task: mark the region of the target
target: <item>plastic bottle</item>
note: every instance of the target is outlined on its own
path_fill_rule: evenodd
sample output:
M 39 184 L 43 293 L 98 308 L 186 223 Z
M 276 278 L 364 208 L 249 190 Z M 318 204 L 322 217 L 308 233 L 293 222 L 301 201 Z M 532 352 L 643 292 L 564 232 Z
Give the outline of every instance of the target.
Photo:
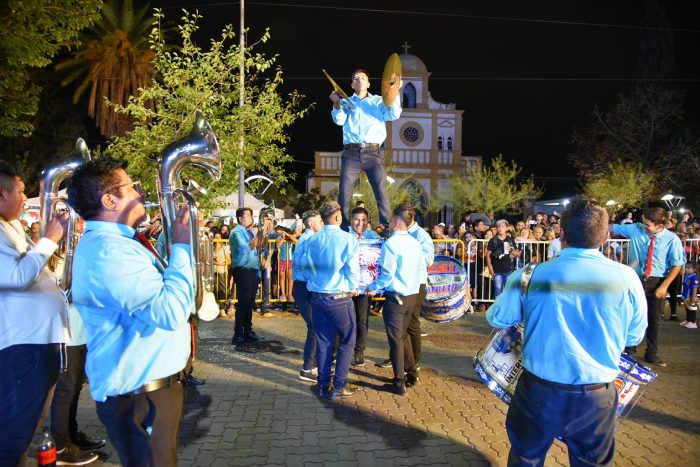
M 57 458 L 57 454 L 56 445 L 48 432 L 45 429 L 40 444 L 37 450 L 37 462 L 39 467 L 52 467 L 56 466 Z

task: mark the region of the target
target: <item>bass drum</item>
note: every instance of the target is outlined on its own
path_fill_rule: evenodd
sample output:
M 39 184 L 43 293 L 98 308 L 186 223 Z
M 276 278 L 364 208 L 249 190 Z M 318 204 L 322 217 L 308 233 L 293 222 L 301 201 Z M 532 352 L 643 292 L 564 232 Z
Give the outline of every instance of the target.
M 435 257 L 433 264 L 429 267 L 426 291 L 426 298 L 421 307 L 421 317 L 436 323 L 447 323 L 455 320 L 464 315 L 470 304 L 471 298 L 466 286 L 467 273 L 463 264 L 458 260 L 452 257 L 439 255 Z

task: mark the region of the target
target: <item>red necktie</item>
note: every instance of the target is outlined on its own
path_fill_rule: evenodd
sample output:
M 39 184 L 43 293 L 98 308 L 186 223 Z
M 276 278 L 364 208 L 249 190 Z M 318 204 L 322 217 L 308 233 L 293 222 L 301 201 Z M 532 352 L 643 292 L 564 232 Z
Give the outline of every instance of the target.
M 645 278 L 646 278 L 650 277 L 652 269 L 652 262 L 653 256 L 654 246 L 656 239 L 655 235 L 651 235 L 650 238 L 650 243 L 649 248 L 647 254 L 647 259 L 645 271 Z

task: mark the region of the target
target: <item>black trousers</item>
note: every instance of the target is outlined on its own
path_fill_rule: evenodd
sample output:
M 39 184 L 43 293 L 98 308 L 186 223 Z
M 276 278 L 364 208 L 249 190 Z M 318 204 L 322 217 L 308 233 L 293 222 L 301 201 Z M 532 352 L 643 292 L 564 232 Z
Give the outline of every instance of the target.
M 361 353 L 365 351 L 368 332 L 369 322 L 369 317 L 370 297 L 364 294 L 353 297 L 353 301 L 355 310 L 357 329 L 356 340 L 354 349 L 354 353 Z
M 603 388 L 588 391 L 583 387 L 577 390 L 574 386 L 542 382 L 525 370 L 517 384 L 514 396 L 509 406 L 506 419 L 506 427 L 511 444 L 508 465 L 542 466 L 547 452 L 556 436 L 561 436 L 568 447 L 570 466 L 612 465 L 615 449 L 615 415 L 617 404 L 617 393 L 613 383 L 609 383 Z
M 0 424 L 0 466 L 24 465 L 27 451 L 39 423 L 50 392 L 57 380 L 60 361 L 58 344 L 20 344 L 0 350 L 0 366 L 3 370 L 3 376 L 0 380 L 0 412 L 4 420 Z
M 661 320 L 663 314 L 663 310 L 665 302 L 665 297 L 660 299 L 655 297 L 655 291 L 664 278 L 650 277 L 643 282 L 648 309 L 648 326 L 645 334 L 647 342 L 647 347 L 645 353 L 645 359 L 654 359 L 658 357 L 658 349 Z
M 77 410 L 81 391 L 86 380 L 85 365 L 87 350 L 86 345 L 66 346 L 67 356 L 67 371 L 59 374 L 51 405 L 51 434 L 59 450 L 70 445 L 78 433 Z
M 234 336 L 242 336 L 252 330 L 252 313 L 259 284 L 258 270 L 250 268 L 237 268 L 233 269 L 234 278 L 237 288 L 237 298 L 238 302 L 236 307 L 235 316 Z
M 178 382 L 167 387 L 140 395 L 108 397 L 105 402 L 96 402 L 98 416 L 106 428 L 109 438 L 119 455 L 121 464 L 127 467 L 145 467 L 176 466 L 180 421 L 182 416 L 184 403 L 184 385 Z
M 407 330 L 411 321 L 411 317 L 417 296 L 417 294 L 400 297 L 402 303 L 398 303 L 395 296 L 386 293 L 386 298 L 383 310 L 383 317 L 390 350 L 390 358 L 394 374 L 394 384 L 399 385 L 405 384 L 406 377 L 404 372 L 405 367 L 411 368 L 415 366 L 411 344 L 407 334 Z

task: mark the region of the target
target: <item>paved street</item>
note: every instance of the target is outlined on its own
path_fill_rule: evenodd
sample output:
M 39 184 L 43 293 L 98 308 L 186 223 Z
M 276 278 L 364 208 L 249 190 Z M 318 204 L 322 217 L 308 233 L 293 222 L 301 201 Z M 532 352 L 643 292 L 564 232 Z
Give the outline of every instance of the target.
M 311 393 L 310 384 L 298 380 L 305 326 L 301 318 L 285 312 L 253 317 L 255 330 L 266 339 L 264 345 L 241 352 L 229 345 L 234 322 L 219 320 L 201 325 L 200 356 L 195 368 L 195 376 L 207 379 L 207 384 L 189 392 L 182 425 L 179 458 L 181 466 L 286 465 L 292 466 L 449 465 L 505 465 L 509 446 L 504 426 L 507 406 L 490 393 L 475 377 L 471 361 L 491 330 L 483 315 L 468 315 L 450 324 L 423 323 L 429 335 L 423 339 L 421 384 L 402 397 L 381 391 L 382 384 L 391 380 L 391 370 L 373 365 L 389 356 L 381 317 L 371 317 L 366 368 L 351 372 L 351 379 L 363 388 L 359 394 L 345 400 L 321 401 Z M 618 430 L 616 466 L 667 465 L 700 465 L 700 348 L 698 331 L 679 327 L 676 322 L 662 322 L 660 355 L 670 362 L 668 368 L 657 369 L 659 376 Z M 84 392 L 79 413 L 81 428 L 90 435 L 105 434 L 95 414 L 93 400 Z M 556 442 L 550 451 L 546 465 L 569 465 L 565 446 Z M 102 466 L 118 465 L 118 458 L 109 443 L 101 454 Z

